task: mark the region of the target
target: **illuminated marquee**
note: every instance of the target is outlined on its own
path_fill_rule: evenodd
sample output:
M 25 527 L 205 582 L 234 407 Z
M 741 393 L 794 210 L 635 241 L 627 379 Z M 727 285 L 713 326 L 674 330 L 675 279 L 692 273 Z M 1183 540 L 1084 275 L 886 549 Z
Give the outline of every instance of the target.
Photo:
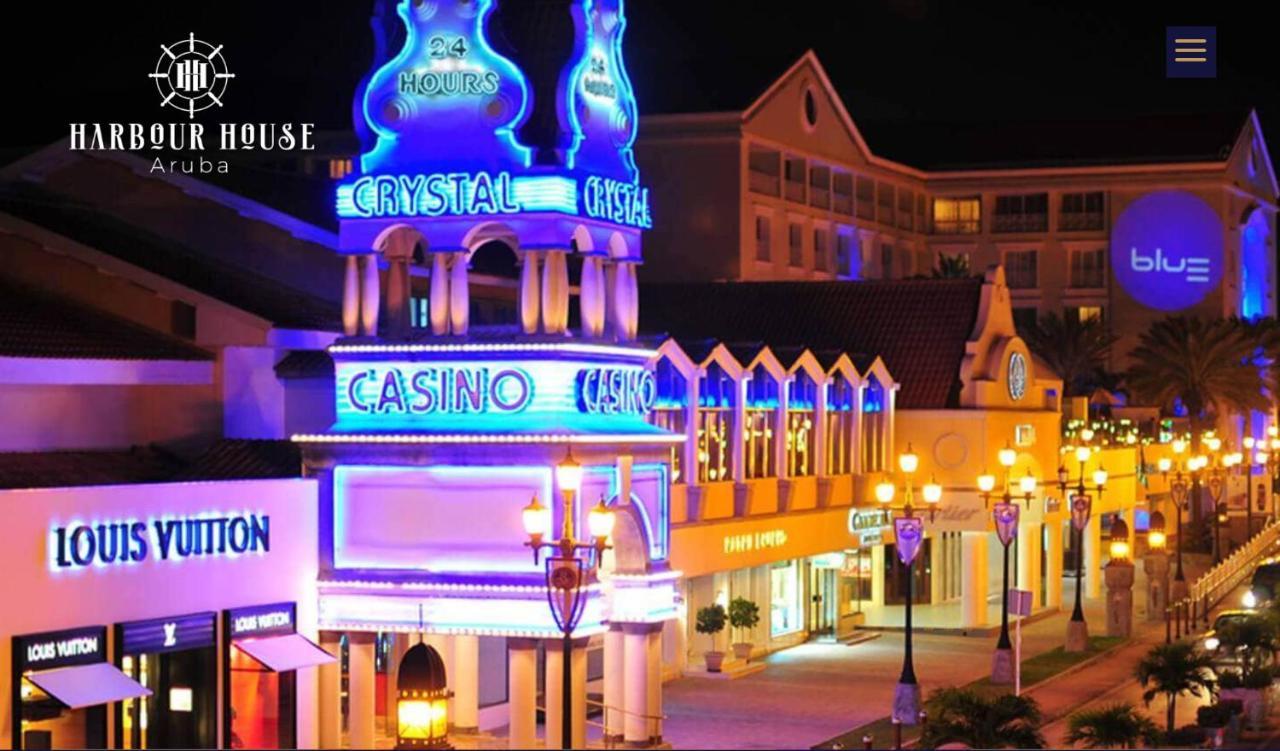
M 608 414 L 647 414 L 653 407 L 656 400 L 657 386 L 654 374 L 646 370 L 601 367 L 580 370 L 577 379 L 578 401 L 580 410 L 587 413 Z
M 461 414 L 489 412 L 519 412 L 529 404 L 534 388 L 528 374 L 516 368 L 447 367 L 373 368 L 352 374 L 346 381 L 346 404 L 356 412 L 375 414 L 429 414 L 434 413 Z M 377 398 L 369 398 L 369 385 L 376 389 Z
M 618 224 L 642 228 L 652 228 L 652 222 L 649 206 L 649 190 L 639 185 L 596 176 L 591 176 L 585 181 L 583 200 L 584 213 L 591 217 L 606 220 Z

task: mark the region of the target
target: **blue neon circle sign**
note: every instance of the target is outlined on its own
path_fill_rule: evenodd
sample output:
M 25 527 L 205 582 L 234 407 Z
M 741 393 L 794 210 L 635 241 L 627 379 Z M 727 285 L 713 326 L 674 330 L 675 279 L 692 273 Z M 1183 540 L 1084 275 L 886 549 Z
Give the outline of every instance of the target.
M 1200 303 L 1220 282 L 1224 264 L 1221 220 L 1208 204 L 1194 195 L 1183 191 L 1160 191 L 1145 195 L 1128 206 L 1114 224 L 1111 242 L 1111 263 L 1114 277 L 1125 291 L 1141 304 L 1157 310 L 1177 311 Z

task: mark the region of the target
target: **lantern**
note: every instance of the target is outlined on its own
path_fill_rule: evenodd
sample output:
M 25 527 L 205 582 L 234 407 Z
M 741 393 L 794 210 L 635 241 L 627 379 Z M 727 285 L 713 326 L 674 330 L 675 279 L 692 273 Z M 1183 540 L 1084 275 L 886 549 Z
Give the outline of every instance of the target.
M 1161 512 L 1157 511 L 1150 514 L 1148 537 L 1148 545 L 1150 549 L 1157 551 L 1164 550 L 1167 540 L 1165 532 L 1165 520 L 1164 516 Z
M 998 460 L 1001 465 L 1006 468 L 1013 467 L 1017 459 L 1017 452 L 1008 445 L 998 451 Z
M 1172 468 L 1172 461 L 1167 457 L 1162 457 L 1158 459 L 1157 464 L 1158 470 L 1162 473 L 1166 473 Z
M 551 510 L 541 503 L 535 494 L 530 503 L 522 509 L 522 523 L 526 532 L 534 545 L 539 544 L 546 533 L 551 529 Z
M 907 475 L 913 474 L 917 470 L 919 463 L 919 456 L 913 452 L 910 444 L 908 444 L 907 451 L 899 455 L 898 460 L 900 470 Z
M 1124 561 L 1128 559 L 1130 554 L 1130 548 L 1128 540 L 1128 526 L 1123 519 L 1117 519 L 1111 524 L 1110 554 L 1113 561 Z
M 591 509 L 588 515 L 588 526 L 590 533 L 596 540 L 599 545 L 603 545 L 611 534 L 615 523 L 615 516 L 613 510 L 606 505 L 602 496 L 597 504 Z
M 408 650 L 401 661 L 397 685 L 397 749 L 448 749 L 453 747 L 448 743 L 448 701 L 450 694 L 446 687 L 446 674 L 443 661 L 435 648 L 420 642 Z
M 562 461 L 556 465 L 555 472 L 557 483 L 562 492 L 576 494 L 580 489 L 583 476 L 583 466 L 575 460 L 570 451 Z

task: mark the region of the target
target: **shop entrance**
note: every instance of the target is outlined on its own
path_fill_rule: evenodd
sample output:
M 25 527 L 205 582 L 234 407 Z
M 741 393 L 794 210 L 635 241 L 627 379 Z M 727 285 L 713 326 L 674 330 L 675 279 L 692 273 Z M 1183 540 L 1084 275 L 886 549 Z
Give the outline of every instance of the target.
M 216 614 L 211 612 L 177 617 L 120 624 L 116 631 L 116 642 L 120 647 L 119 665 L 124 673 L 150 690 L 152 694 L 119 703 L 116 726 L 117 747 L 127 749 L 203 749 L 216 747 L 216 693 L 217 689 Z
M 809 610 L 808 614 L 810 637 L 824 640 L 834 638 L 836 629 L 839 598 L 837 587 L 837 574 L 841 563 L 836 562 L 835 567 L 825 566 L 826 560 L 814 558 L 809 568 Z M 843 554 L 835 554 L 843 562 Z

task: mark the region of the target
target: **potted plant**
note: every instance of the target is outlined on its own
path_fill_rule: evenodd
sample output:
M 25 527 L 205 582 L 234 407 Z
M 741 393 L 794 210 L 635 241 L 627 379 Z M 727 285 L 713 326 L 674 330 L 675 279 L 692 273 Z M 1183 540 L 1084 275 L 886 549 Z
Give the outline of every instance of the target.
M 724 630 L 726 623 L 726 612 L 724 607 L 718 604 L 714 604 L 697 610 L 695 628 L 698 633 L 706 634 L 711 637 L 712 649 L 703 654 L 708 672 L 720 673 L 724 656 L 723 652 L 715 650 L 715 635 Z
M 732 628 L 738 629 L 740 634 L 744 629 L 747 633 L 745 637 L 750 638 L 750 631 L 758 624 L 760 619 L 758 606 L 754 602 L 738 596 L 730 602 L 728 610 L 729 623 Z M 749 661 L 753 648 L 753 644 L 747 640 L 733 643 L 732 647 L 736 658 L 744 661 Z

